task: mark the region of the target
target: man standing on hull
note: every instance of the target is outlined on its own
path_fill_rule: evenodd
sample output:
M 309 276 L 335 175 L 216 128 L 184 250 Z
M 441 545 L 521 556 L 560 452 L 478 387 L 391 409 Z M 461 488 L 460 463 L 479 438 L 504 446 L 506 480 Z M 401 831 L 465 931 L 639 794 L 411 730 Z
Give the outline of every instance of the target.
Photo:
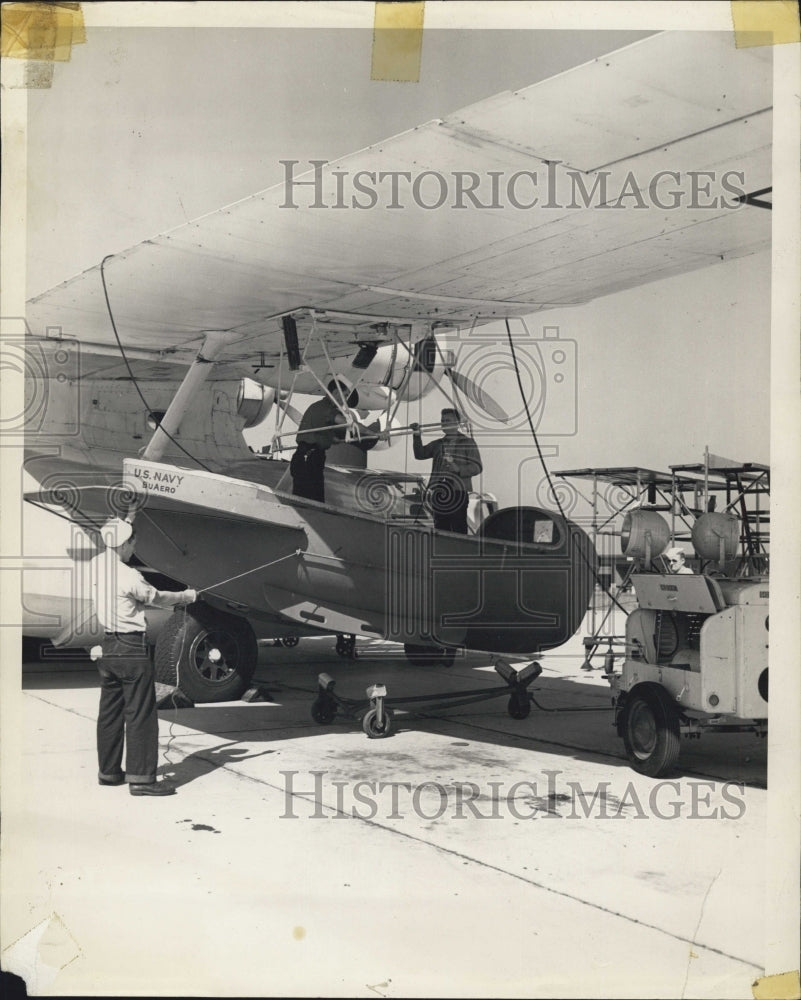
M 351 407 L 356 403 L 358 396 L 343 380 L 331 380 L 326 387 L 328 395 L 310 405 L 303 415 L 296 435 L 297 447 L 290 462 L 290 473 L 293 485 L 293 495 L 325 503 L 325 486 L 324 475 L 327 452 L 333 445 L 346 440 L 346 418 L 336 400 L 338 396 L 343 406 Z M 378 441 L 378 422 L 366 427 L 355 420 L 361 446 L 367 450 Z
M 309 406 L 303 415 L 296 437 L 297 447 L 289 465 L 293 483 L 293 495 L 325 503 L 324 473 L 327 450 L 336 442 L 345 439 L 345 418 L 333 398 L 327 395 Z M 327 387 L 329 394 L 337 391 L 336 381 L 330 381 Z
M 158 757 L 158 725 L 154 672 L 146 641 L 144 607 L 148 605 L 167 607 L 192 604 L 197 598 L 196 590 L 189 589 L 178 592 L 160 591 L 148 584 L 140 572 L 126 564 L 134 552 L 134 530 L 129 522 L 115 518 L 106 523 L 101 532 L 106 548 L 97 558 L 97 616 L 105 630 L 101 658 L 98 664 L 101 680 L 101 696 L 97 723 L 98 779 L 100 785 L 113 786 L 128 783 L 131 795 L 168 795 L 177 791 L 171 782 L 156 780 Z M 126 751 L 126 771 L 121 770 L 124 747 Z
M 446 408 L 441 411 L 441 426 L 444 436 L 423 446 L 419 424 L 412 422 L 414 457 L 419 460 L 433 459 L 432 472 L 427 489 L 427 496 L 433 512 L 435 529 L 467 534 L 467 511 L 473 476 L 480 474 L 483 467 L 479 451 L 473 439 L 459 431 L 460 415 L 456 409 Z

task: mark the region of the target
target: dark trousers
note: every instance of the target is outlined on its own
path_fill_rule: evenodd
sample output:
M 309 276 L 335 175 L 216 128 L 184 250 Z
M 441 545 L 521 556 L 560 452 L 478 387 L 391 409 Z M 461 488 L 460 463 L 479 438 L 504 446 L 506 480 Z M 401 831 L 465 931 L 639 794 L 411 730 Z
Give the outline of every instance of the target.
M 100 778 L 114 778 L 122 773 L 123 747 L 127 751 L 125 772 L 128 783 L 150 783 L 156 780 L 158 753 L 158 721 L 155 696 L 155 683 L 153 667 L 149 657 L 144 633 L 107 634 L 102 644 L 103 656 L 98 665 L 101 681 L 100 703 L 97 724 L 97 746 Z
M 300 443 L 292 457 L 290 464 L 290 472 L 293 482 L 293 495 L 325 503 L 324 480 L 324 471 L 326 459 L 326 451 L 317 445 L 312 444 Z
M 449 531 L 464 534 L 468 534 L 467 513 L 469 498 L 467 492 L 461 491 L 457 493 L 451 492 L 438 501 L 436 496 L 432 496 L 431 503 L 435 529 Z

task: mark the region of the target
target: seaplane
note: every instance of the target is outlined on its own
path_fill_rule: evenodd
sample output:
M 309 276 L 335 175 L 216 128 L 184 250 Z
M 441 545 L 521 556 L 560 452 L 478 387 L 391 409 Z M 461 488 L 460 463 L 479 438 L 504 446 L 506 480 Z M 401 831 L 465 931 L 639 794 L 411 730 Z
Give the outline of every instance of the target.
M 764 249 L 770 237 L 771 63 L 765 49 L 737 49 L 729 34 L 665 32 L 512 94 L 507 92 L 331 163 L 286 161 L 284 182 L 121 252 L 29 301 L 25 323 L 27 501 L 68 519 L 70 537 L 63 554 L 76 566 L 69 605 L 39 630 L 64 646 L 90 644 L 89 602 L 76 598 L 74 583 L 102 544 L 102 524 L 113 515 L 134 520 L 138 559 L 153 573 L 200 591 L 199 601 L 165 621 L 154 644 L 157 676 L 199 702 L 240 698 L 254 674 L 258 636 L 329 634 L 403 642 L 410 660 L 435 664 L 461 648 L 533 656 L 565 643 L 581 625 L 597 580 L 597 556 L 587 533 L 558 509 L 523 504 L 498 510 L 490 493 L 474 496 L 472 531 L 466 535 L 433 529 L 421 477 L 368 468 L 368 460 L 409 436 L 400 406 L 440 392 L 464 417 L 505 423 L 508 412 L 458 361 L 491 323 L 503 331 L 511 369 L 527 316 Z M 298 397 L 329 397 L 338 410 L 346 439 L 328 453 L 324 503 L 293 495 L 288 460 L 299 420 Z M 393 210 L 376 195 L 381 175 L 411 182 L 391 189 L 405 210 Z M 274 424 L 263 453 L 249 449 L 241 432 Z M 377 196 L 369 212 L 348 185 L 357 179 Z M 544 391 L 560 380 L 540 343 Z M 517 406 L 537 405 L 522 391 Z M 726 180 L 713 192 L 710 177 Z

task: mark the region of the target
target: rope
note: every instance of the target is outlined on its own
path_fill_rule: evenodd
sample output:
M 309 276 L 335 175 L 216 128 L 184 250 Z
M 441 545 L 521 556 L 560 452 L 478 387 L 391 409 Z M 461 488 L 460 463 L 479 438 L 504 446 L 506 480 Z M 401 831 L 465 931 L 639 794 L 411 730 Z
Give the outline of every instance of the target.
M 213 588 L 221 586 L 232 581 L 264 569 L 291 558 L 301 555 L 303 550 L 297 549 L 290 553 L 276 559 L 233 576 L 216 582 L 202 588 L 201 592 L 212 592 Z

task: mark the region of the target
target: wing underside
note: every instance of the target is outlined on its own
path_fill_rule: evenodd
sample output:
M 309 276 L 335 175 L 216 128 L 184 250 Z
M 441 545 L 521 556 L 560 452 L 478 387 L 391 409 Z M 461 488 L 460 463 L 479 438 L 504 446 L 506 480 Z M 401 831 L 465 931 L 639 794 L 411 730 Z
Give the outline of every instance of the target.
M 380 321 L 468 322 L 584 303 L 596 297 L 763 249 L 770 241 L 770 213 L 738 203 L 735 194 L 771 187 L 771 57 L 768 48 L 736 49 L 730 33 L 662 33 L 528 88 L 500 95 L 314 170 L 302 163 L 285 167 L 289 180 L 121 253 L 30 301 L 27 319 L 33 337 L 58 335 L 79 340 L 95 375 L 123 377 L 110 311 L 122 343 L 149 378 L 170 377 L 196 353 L 205 330 L 234 331 L 237 336 L 223 352 L 216 377 L 228 378 L 260 358 L 277 362 L 285 348 L 282 314 L 305 309 L 355 314 L 354 323 L 332 323 L 324 338 L 331 358 L 355 353 L 360 343 L 383 341 Z M 724 174 L 731 190 L 720 189 Z

